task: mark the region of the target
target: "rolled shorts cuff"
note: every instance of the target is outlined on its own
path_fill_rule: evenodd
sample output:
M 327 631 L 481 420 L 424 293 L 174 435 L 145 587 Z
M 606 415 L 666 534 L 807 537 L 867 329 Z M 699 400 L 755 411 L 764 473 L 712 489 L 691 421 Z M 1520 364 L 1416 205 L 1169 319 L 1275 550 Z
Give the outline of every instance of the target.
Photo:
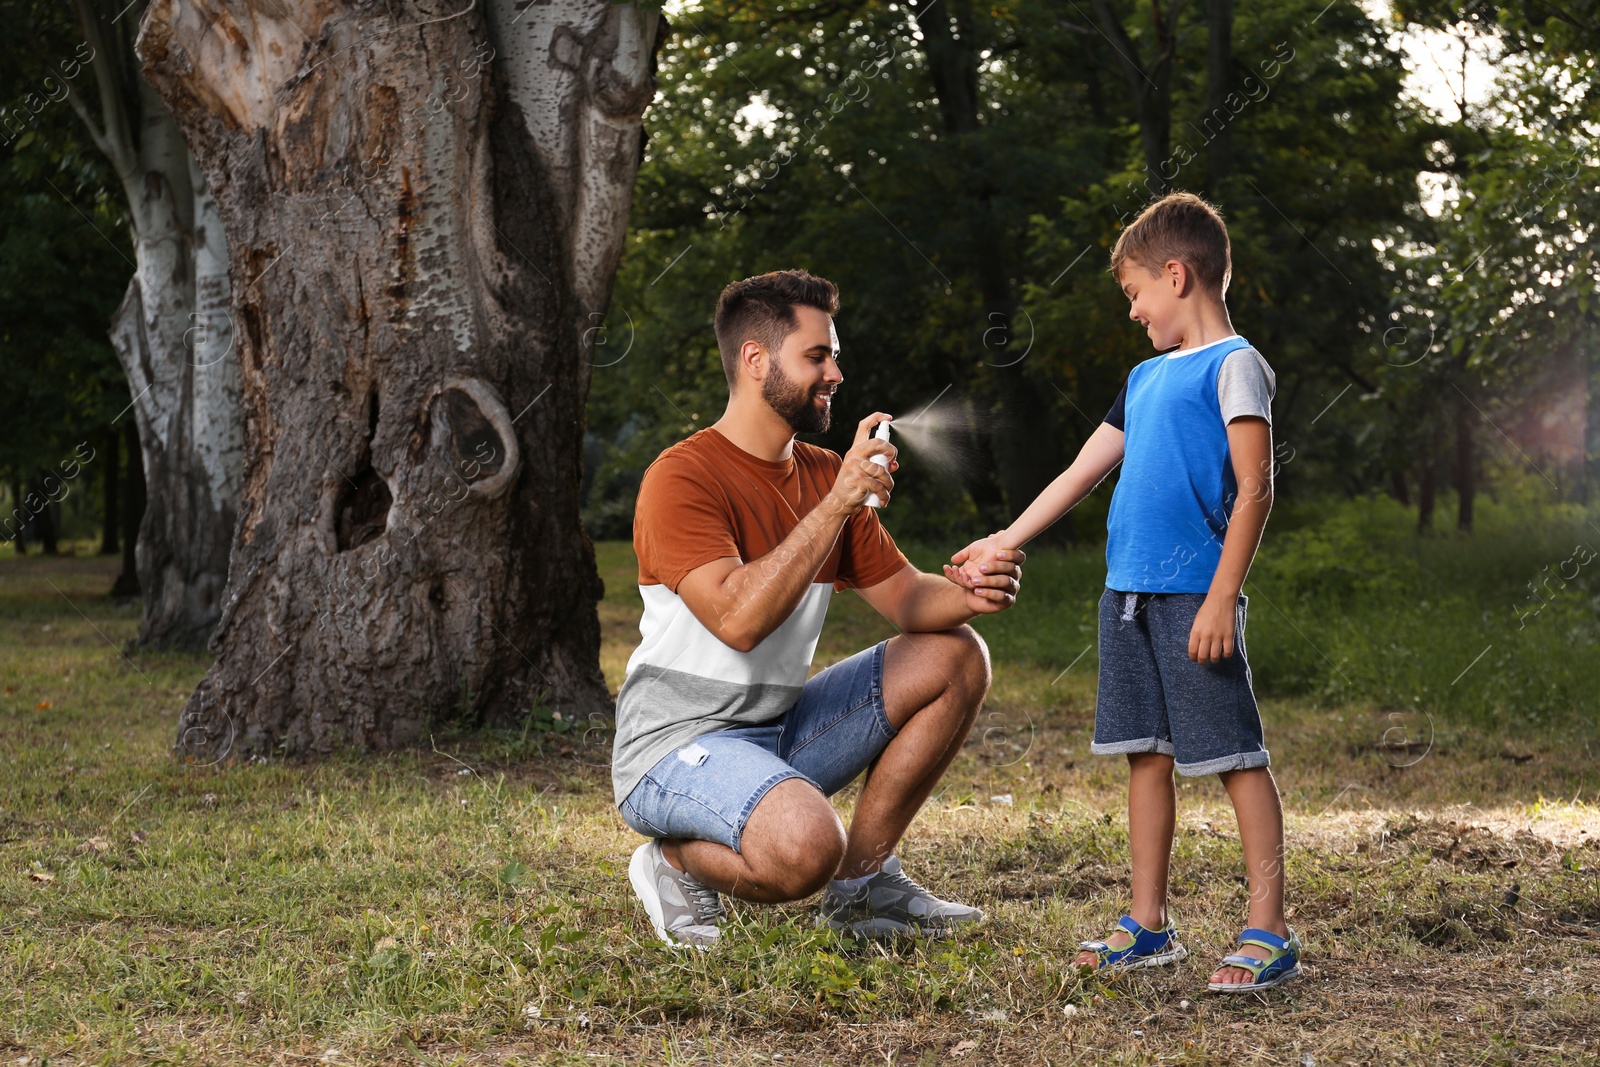
M 623 820 L 634 830 L 644 836 L 659 839 L 673 838 L 711 841 L 725 845 L 737 853 L 741 851 L 742 834 L 757 805 L 774 786 L 791 778 L 797 778 L 815 787 L 817 783 L 800 771 L 788 768 L 774 771 L 752 788 L 742 807 L 732 819 L 704 799 L 682 791 L 668 788 L 648 774 L 618 807 Z M 664 828 L 645 816 L 640 807 L 671 811 L 675 822 L 683 824 L 674 829 Z
M 1095 742 L 1091 743 L 1091 753 L 1097 755 L 1110 755 L 1148 753 L 1156 753 L 1169 756 L 1175 755 L 1176 750 L 1172 740 L 1151 737 L 1146 738 L 1103 743 Z
M 750 817 L 767 792 L 782 782 L 794 778 L 800 779 L 821 791 L 816 782 L 798 770 L 781 770 L 770 775 L 755 788 L 737 818 L 737 823 L 733 830 L 733 840 L 727 843 L 736 853 L 741 852 L 742 835 Z
M 1240 770 L 1268 767 L 1270 763 L 1270 754 L 1265 749 L 1226 756 L 1189 764 L 1177 763 L 1175 767 L 1178 773 L 1188 777 L 1206 776 Z

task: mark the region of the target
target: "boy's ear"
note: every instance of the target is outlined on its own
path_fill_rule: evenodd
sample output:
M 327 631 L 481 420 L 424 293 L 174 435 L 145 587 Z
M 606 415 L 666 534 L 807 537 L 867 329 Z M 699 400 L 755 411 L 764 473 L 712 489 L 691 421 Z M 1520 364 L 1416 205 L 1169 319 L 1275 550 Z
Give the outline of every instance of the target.
M 1190 272 L 1185 264 L 1181 261 L 1174 259 L 1164 264 L 1164 277 L 1173 287 L 1177 296 L 1181 297 L 1185 296 L 1192 280 Z

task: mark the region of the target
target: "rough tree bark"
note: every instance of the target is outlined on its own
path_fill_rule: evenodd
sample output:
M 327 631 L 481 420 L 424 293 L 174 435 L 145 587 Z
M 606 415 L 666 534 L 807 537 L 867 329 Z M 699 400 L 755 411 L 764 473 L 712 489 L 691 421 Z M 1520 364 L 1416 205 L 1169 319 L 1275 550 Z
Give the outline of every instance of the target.
M 98 93 L 98 115 L 76 92 L 68 98 L 96 144 L 114 166 L 124 186 L 135 249 L 135 273 L 110 329 L 112 343 L 129 381 L 148 497 L 135 548 L 143 611 L 137 644 L 202 649 L 219 620 L 235 516 L 242 456 L 237 367 L 227 353 L 227 327 L 215 328 L 211 320 L 226 317 L 229 300 L 221 226 L 207 223 L 209 196 L 194 174 L 192 158 L 166 106 L 136 71 L 128 5 L 74 0 L 80 26 L 91 49 Z
M 526 713 L 540 694 L 571 715 L 611 709 L 598 661 L 600 580 L 579 516 L 579 470 L 588 378 L 584 349 L 608 303 L 642 146 L 641 117 L 650 97 L 658 15 L 598 0 L 538 4 L 437 2 L 355 7 L 331 0 L 156 0 L 138 42 L 146 73 L 179 119 L 214 193 L 232 252 L 237 354 L 245 389 L 246 467 L 224 616 L 211 645 L 219 656 L 182 713 L 176 751 L 196 759 L 408 745 L 446 715 L 505 721 Z

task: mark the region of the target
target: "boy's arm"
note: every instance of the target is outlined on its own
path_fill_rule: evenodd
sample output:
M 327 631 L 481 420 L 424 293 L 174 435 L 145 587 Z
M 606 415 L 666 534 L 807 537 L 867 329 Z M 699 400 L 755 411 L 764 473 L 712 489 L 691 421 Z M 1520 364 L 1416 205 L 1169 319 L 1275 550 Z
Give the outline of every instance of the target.
M 1017 549 L 1053 524 L 1091 492 L 1122 461 L 1124 454 L 1124 431 L 1108 423 L 1102 423 L 1085 443 L 1071 465 L 1048 486 L 1009 527 L 962 550 L 952 557 L 951 563 L 956 567 L 981 554 L 990 555 L 996 549 L 1006 550 Z
M 1227 433 L 1238 488 L 1219 563 L 1209 591 L 1192 627 L 1188 654 L 1194 662 L 1213 663 L 1233 655 L 1237 599 L 1262 536 L 1273 501 L 1271 427 L 1265 418 L 1244 415 L 1227 424 Z

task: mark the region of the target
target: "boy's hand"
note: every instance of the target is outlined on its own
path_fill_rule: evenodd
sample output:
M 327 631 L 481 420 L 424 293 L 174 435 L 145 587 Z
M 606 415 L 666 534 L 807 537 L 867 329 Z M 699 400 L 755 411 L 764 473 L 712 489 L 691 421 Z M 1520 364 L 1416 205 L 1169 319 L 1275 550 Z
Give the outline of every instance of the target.
M 1197 615 L 1191 630 L 1188 653 L 1191 660 L 1198 663 L 1216 663 L 1232 656 L 1234 651 L 1236 598 L 1225 598 L 1208 594 Z
M 967 589 L 977 588 L 980 580 L 989 574 L 999 571 L 994 565 L 999 562 L 1021 562 L 1023 555 L 1019 551 L 1002 549 L 991 536 L 978 539 L 952 556 L 950 564 L 945 565 L 943 569 L 947 579 Z

